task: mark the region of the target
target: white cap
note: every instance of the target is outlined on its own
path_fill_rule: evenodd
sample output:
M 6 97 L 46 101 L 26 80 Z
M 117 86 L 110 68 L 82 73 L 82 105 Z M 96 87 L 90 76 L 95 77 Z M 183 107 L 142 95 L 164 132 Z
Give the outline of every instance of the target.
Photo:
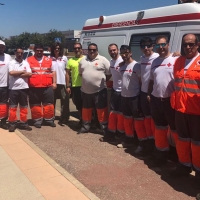
M 0 41 L 0 45 L 4 45 L 5 47 L 5 42 L 1 40 Z

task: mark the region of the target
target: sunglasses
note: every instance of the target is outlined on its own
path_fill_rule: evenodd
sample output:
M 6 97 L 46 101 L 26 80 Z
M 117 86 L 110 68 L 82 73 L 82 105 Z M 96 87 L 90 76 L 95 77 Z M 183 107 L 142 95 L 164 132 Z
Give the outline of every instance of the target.
M 159 46 L 164 47 L 169 43 L 158 43 L 160 44 L 155 44 L 155 48 L 159 48 L 161 47 Z
M 74 50 L 80 50 L 82 48 L 78 47 L 75 47 Z
M 181 45 L 185 48 L 187 48 L 189 45 L 190 48 L 194 46 L 195 46 L 196 43 L 184 43 Z
M 88 51 L 93 52 L 91 51 L 95 52 L 98 50 L 96 49 L 88 49 Z
M 143 49 L 145 49 L 147 46 L 147 48 L 151 48 L 153 46 L 151 45 L 143 45 L 139 46 Z

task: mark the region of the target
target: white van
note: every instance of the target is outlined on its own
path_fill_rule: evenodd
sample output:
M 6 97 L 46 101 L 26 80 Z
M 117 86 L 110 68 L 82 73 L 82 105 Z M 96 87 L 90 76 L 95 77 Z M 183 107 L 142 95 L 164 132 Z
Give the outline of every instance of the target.
M 25 60 L 29 57 L 33 55 L 34 55 L 34 51 L 32 50 L 24 50 L 23 57 L 24 61 Z M 49 55 L 50 57 L 51 52 L 49 51 L 43 51 L 43 55 L 48 57 Z
M 170 41 L 170 51 L 172 52 L 181 51 L 181 44 L 182 38 L 185 34 L 190 33 L 195 33 L 200 39 L 200 4 L 194 3 L 186 3 L 184 4 L 179 4 L 170 6 L 151 9 L 115 15 L 107 16 L 101 16 L 98 18 L 93 19 L 89 19 L 86 21 L 82 31 L 80 40 L 83 46 L 83 52 L 87 55 L 87 50 L 88 44 L 92 43 L 96 43 L 98 45 L 99 53 L 104 56 L 110 59 L 108 52 L 108 45 L 112 43 L 116 43 L 119 47 L 124 44 L 130 45 L 132 50 L 133 58 L 138 61 L 142 53 L 139 47 L 139 43 L 141 39 L 146 36 L 150 37 L 154 40 L 156 36 L 161 35 L 165 35 L 169 37 Z

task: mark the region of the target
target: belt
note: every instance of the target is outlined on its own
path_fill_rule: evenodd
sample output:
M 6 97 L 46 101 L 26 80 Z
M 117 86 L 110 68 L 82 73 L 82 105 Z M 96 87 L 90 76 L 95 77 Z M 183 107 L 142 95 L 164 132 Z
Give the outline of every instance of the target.
M 162 98 L 164 97 L 156 97 L 152 95 L 153 97 L 161 101 L 165 101 L 170 99 L 170 97 Z

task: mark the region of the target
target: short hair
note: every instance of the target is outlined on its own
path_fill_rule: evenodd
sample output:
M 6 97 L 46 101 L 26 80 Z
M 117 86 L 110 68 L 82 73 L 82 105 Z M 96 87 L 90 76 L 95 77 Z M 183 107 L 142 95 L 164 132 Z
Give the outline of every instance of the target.
M 79 42 L 75 42 L 73 46 L 78 45 L 81 47 L 82 50 L 82 44 Z
M 97 44 L 93 43 L 90 43 L 88 46 L 88 50 L 90 46 L 95 46 L 98 51 L 98 47 Z
M 121 45 L 120 50 L 121 51 L 122 50 L 126 50 L 124 51 L 129 50 L 130 53 L 131 51 L 131 47 L 128 45 Z
M 140 41 L 140 46 L 144 43 L 150 43 L 152 45 L 153 44 L 153 40 L 149 37 L 143 37 Z
M 61 43 L 57 42 L 55 43 L 51 46 L 51 54 L 49 54 L 53 57 L 55 57 L 55 53 L 54 51 L 58 45 L 60 49 L 59 54 L 59 56 L 62 57 L 63 55 L 63 47 Z
M 160 35 L 155 38 L 155 43 L 157 43 L 157 41 L 163 38 L 165 39 L 168 44 L 169 42 L 169 38 L 166 36 L 164 35 Z
M 196 36 L 195 37 L 195 44 L 198 44 L 199 43 L 199 39 L 198 36 L 192 33 L 191 34 L 192 35 Z M 183 40 L 185 36 L 190 34 L 189 32 L 189 34 L 185 34 L 182 39 L 182 44 L 183 42 Z
M 20 49 L 24 51 L 22 47 L 16 47 L 15 51 L 13 52 L 17 52 L 18 49 Z
M 40 43 L 41 44 L 37 44 L 34 46 L 34 50 L 39 49 L 44 49 L 44 46 Z
M 114 43 L 111 43 L 108 47 L 108 48 L 112 46 L 116 46 L 118 50 L 118 45 Z

